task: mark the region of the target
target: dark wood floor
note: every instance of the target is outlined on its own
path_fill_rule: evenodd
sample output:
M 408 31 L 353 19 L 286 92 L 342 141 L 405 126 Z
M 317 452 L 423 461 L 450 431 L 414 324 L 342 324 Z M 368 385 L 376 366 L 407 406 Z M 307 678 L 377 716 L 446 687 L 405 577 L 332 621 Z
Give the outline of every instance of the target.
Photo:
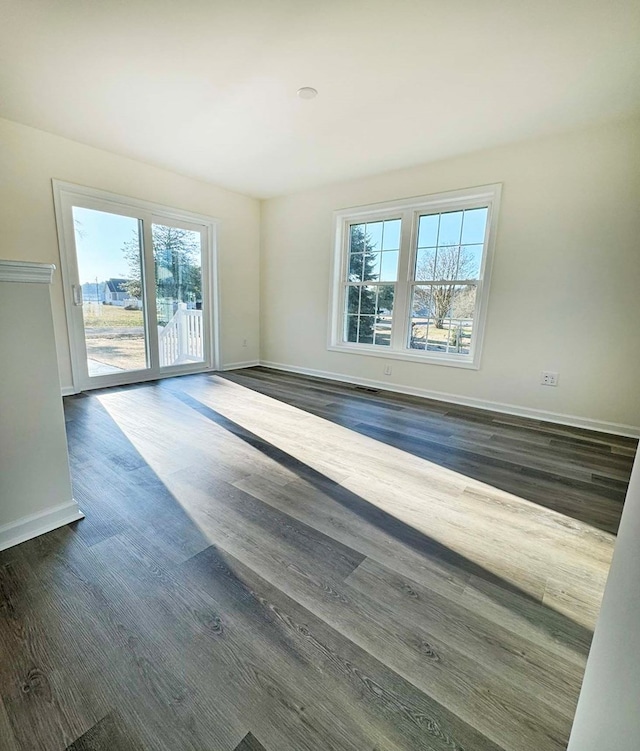
M 0 748 L 4 751 L 124 751 L 154 749 L 170 751 L 558 751 L 565 749 L 636 444 L 633 440 L 435 403 L 259 369 L 197 376 L 90 393 L 65 400 L 74 487 L 86 519 L 0 554 Z

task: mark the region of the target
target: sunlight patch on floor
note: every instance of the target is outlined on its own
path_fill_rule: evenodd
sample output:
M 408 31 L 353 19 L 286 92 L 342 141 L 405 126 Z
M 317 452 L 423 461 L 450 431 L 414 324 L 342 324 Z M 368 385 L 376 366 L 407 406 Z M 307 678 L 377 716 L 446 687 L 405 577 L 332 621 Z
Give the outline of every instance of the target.
M 178 389 L 248 432 L 344 487 L 353 494 L 476 565 L 518 587 L 522 591 L 562 613 L 591 593 L 585 608 L 584 625 L 592 628 L 616 538 L 591 526 L 491 486 L 273 398 L 216 376 L 157 388 L 114 391 L 96 397 L 129 440 L 206 535 L 207 517 L 207 493 L 185 488 L 180 476 L 204 469 L 209 457 L 192 448 L 193 430 L 200 434 L 203 445 L 216 447 L 218 460 L 238 474 L 236 482 L 242 488 L 242 479 L 257 476 L 281 486 L 294 482 L 311 484 L 295 472 L 180 401 L 171 389 Z M 310 491 L 330 512 L 346 511 L 316 486 Z M 142 402 L 146 409 L 155 408 L 154 424 L 141 425 L 136 418 L 136 406 Z

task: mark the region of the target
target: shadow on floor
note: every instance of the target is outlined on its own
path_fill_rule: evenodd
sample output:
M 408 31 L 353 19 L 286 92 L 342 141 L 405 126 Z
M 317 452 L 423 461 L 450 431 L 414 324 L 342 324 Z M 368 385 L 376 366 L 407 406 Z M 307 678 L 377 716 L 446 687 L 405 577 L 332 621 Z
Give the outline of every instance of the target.
M 588 650 L 592 635 L 591 631 L 556 611 L 545 607 L 535 598 L 511 582 L 497 575 L 385 511 L 284 451 L 172 385 L 165 386 L 177 399 L 237 437 L 275 462 L 291 471 L 336 502 L 356 514 L 364 521 L 380 529 L 427 558 L 442 561 L 505 591 L 512 593 L 549 611 L 558 623 L 569 624 L 575 643 Z M 519 613 L 538 625 L 538 621 L 530 617 L 525 609 Z M 491 589 L 487 589 L 488 597 L 492 596 Z
M 276 388 L 269 380 L 274 374 L 261 367 L 221 374 L 223 378 L 324 419 L 473 479 L 483 482 L 606 532 L 617 533 L 628 481 L 598 475 L 598 462 L 612 463 L 626 478 L 630 473 L 633 457 L 607 453 L 608 448 L 588 439 L 594 435 L 591 431 L 555 425 L 442 403 L 435 405 L 429 400 L 409 401 L 410 397 L 404 397 L 388 392 L 368 394 L 371 390 L 352 387 L 347 384 L 330 384 L 343 390 L 338 393 L 322 391 L 323 382 L 278 372 L 277 376 L 282 381 Z M 449 444 L 448 440 L 465 422 L 470 429 L 513 431 L 516 448 L 507 445 L 508 453 L 498 453 L 506 447 L 489 442 L 478 451 Z M 565 457 L 569 466 L 578 455 L 579 467 L 594 466 L 592 481 L 534 467 L 537 452 L 550 460 Z M 403 425 L 414 428 L 419 417 L 406 415 L 405 408 L 424 410 L 425 417 L 440 420 L 439 428 L 420 427 L 421 435 L 404 431 Z M 524 447 L 517 446 L 517 432 L 551 437 L 555 446 L 541 446 L 534 443 Z M 610 437 L 628 448 L 635 448 L 637 441 L 620 437 Z
M 204 566 L 205 577 L 214 582 L 224 575 L 242 603 L 251 595 L 252 607 L 263 610 L 274 644 L 287 641 L 286 624 L 275 618 L 267 602 L 260 600 L 245 581 L 258 578 L 260 573 L 247 572 L 247 566 L 224 550 L 224 543 L 214 545 L 124 433 L 118 423 L 93 396 L 81 396 L 67 400 L 66 411 L 74 488 L 87 518 L 68 528 L 42 537 L 18 547 L 36 575 L 54 585 L 64 580 L 57 573 L 47 574 L 50 567 L 71 567 L 67 594 L 90 599 L 84 607 L 68 610 L 63 632 L 46 611 L 39 624 L 34 613 L 30 628 L 44 640 L 54 637 L 58 631 L 67 637 L 76 628 L 85 629 L 85 613 L 104 607 L 120 607 L 120 599 L 105 599 L 98 587 L 76 587 L 73 582 L 103 576 L 97 562 L 84 566 L 82 558 L 102 548 L 102 561 L 113 552 L 117 587 L 123 586 L 123 607 L 128 608 L 127 600 L 148 578 L 150 592 L 165 586 L 174 571 L 185 566 Z M 549 609 L 511 583 L 381 509 L 181 390 L 181 378 L 170 383 L 137 385 L 130 389 L 160 389 L 273 461 L 274 465 L 286 468 L 367 523 L 378 528 L 427 559 L 443 561 L 491 585 L 485 592 L 488 597 L 496 596 L 503 607 L 511 602 L 515 611 L 535 625 L 550 628 L 553 633 L 586 654 L 592 633 L 566 616 Z M 160 703 L 166 702 L 166 716 L 154 714 L 150 719 L 154 733 L 162 737 L 163 748 L 181 747 L 175 733 L 182 732 L 189 715 L 174 716 L 174 698 L 171 691 L 165 696 L 162 680 L 156 686 Z M 139 707 L 133 705 L 133 715 L 128 714 L 124 699 L 111 705 L 116 713 L 121 710 L 125 726 L 117 731 L 131 739 L 138 731 L 147 743 L 146 729 L 134 726 Z M 155 650 L 148 642 L 144 626 L 138 634 L 135 619 L 127 623 L 120 614 L 115 621 L 138 635 L 128 641 L 132 649 Z M 179 619 L 185 611 L 190 618 L 199 610 L 196 593 L 193 611 L 186 612 L 180 602 L 165 622 L 153 624 L 162 631 L 182 628 Z M 154 662 L 164 671 L 162 654 L 153 661 L 147 653 L 135 655 L 132 664 Z M 59 727 L 42 716 L 42 731 L 59 732 Z M 291 520 L 312 538 L 323 535 L 298 521 Z M 87 706 L 92 706 L 94 685 L 84 687 Z M 126 655 L 121 665 L 110 665 L 108 670 L 128 671 Z M 255 498 L 266 514 L 281 513 Z M 109 702 L 109 697 L 97 693 L 95 699 L 100 706 Z M 73 684 L 73 660 L 69 659 L 69 685 Z M 11 550 L 0 555 L 0 566 L 10 558 Z M 118 550 L 128 558 L 126 564 L 115 559 Z M 144 594 L 134 598 L 141 608 L 146 601 Z M 20 597 L 20 586 L 11 588 L 12 597 Z M 98 680 L 96 691 L 108 690 Z M 506 591 L 511 594 L 506 600 L 498 595 Z M 111 567 L 106 567 L 104 576 L 111 576 Z M 245 473 L 247 455 L 241 457 Z M 206 628 L 213 622 L 207 615 Z M 74 748 L 85 749 L 81 742 Z

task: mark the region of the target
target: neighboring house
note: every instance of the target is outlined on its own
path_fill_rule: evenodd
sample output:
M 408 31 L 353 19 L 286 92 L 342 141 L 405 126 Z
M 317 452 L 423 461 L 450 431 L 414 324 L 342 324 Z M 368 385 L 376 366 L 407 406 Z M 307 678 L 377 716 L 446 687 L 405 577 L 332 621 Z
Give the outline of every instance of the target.
M 124 279 L 112 279 L 106 280 L 104 294 L 104 303 L 112 305 L 123 306 L 130 296 L 124 286 L 128 280 Z

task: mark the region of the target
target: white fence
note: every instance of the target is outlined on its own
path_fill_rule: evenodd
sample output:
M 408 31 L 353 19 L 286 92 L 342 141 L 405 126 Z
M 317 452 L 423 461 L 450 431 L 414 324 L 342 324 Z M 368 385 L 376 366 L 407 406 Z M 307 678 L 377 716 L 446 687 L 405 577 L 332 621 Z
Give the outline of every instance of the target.
M 202 310 L 188 310 L 185 303 L 180 303 L 176 312 L 171 320 L 163 327 L 158 327 L 159 350 L 161 367 L 183 364 L 189 362 L 204 362 L 203 331 Z

